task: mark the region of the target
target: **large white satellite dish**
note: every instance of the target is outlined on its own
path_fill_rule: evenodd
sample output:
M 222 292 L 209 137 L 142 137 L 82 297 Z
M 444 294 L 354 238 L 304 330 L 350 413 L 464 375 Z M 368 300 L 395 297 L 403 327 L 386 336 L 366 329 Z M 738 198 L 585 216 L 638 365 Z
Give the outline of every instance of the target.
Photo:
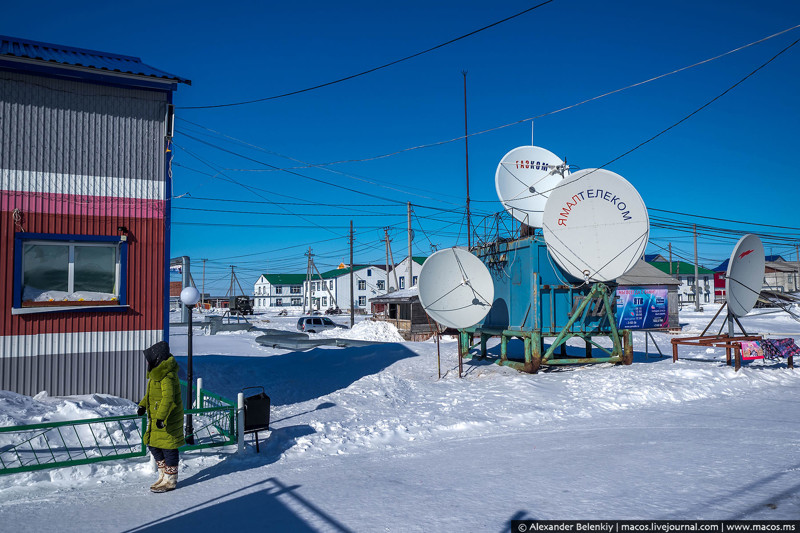
M 741 238 L 735 246 L 729 261 L 726 277 L 726 296 L 729 312 L 738 317 L 745 316 L 752 310 L 761 292 L 765 269 L 765 258 L 763 244 L 757 235 L 747 234 Z
M 550 254 L 561 267 L 576 278 L 602 282 L 614 280 L 629 271 L 641 257 L 648 241 L 649 229 L 649 218 L 644 202 L 636 190 L 627 180 L 615 173 L 604 169 L 584 169 L 574 173 L 562 181 L 550 192 L 543 216 L 543 233 Z
M 430 316 L 440 324 L 458 329 L 472 326 L 478 323 L 488 314 L 494 300 L 494 285 L 490 273 L 484 264 L 474 255 L 456 247 L 438 251 L 426 259 L 420 272 L 418 284 L 420 302 Z
M 543 148 L 535 146 L 522 146 L 509 151 L 502 159 L 497 167 L 495 179 L 496 190 L 499 198 L 505 209 L 521 222 L 533 227 L 542 227 L 542 217 L 549 193 L 562 179 L 559 168 L 565 164 L 558 156 Z

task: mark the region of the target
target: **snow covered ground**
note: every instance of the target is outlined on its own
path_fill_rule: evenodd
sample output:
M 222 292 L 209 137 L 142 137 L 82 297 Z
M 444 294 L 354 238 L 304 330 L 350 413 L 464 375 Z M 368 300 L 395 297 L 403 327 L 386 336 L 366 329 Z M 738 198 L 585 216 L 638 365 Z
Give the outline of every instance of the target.
M 155 477 L 147 458 L 0 477 L 0 522 L 4 531 L 119 531 L 204 530 L 235 525 L 275 531 L 441 531 L 453 529 L 507 531 L 512 518 L 609 518 L 800 519 L 800 371 L 772 361 L 748 363 L 738 374 L 724 364 L 724 350 L 681 347 L 679 363 L 644 352 L 644 334 L 635 333 L 635 364 L 625 367 L 606 364 L 552 369 L 532 376 L 477 360 L 465 361 L 465 378 L 457 377 L 456 343 L 451 339 L 441 342 L 442 379 L 438 379 L 436 344 L 403 342 L 385 325 L 360 320 L 355 328 L 323 334 L 399 342 L 345 349 L 322 347 L 300 353 L 262 347 L 253 341 L 259 331 L 204 336 L 201 326 L 194 329 L 194 374 L 204 379 L 204 387 L 233 399 L 243 386 L 263 385 L 272 399 L 272 430 L 263 441 L 260 455 L 251 447 L 240 457 L 231 449 L 182 454 L 178 491 L 157 496 L 146 489 Z M 66 398 L 24 397 L 3 391 L 0 395 L 0 425 L 134 412 L 134 403 L 102 395 Z M 800 324 L 786 314 L 766 314 L 758 309 L 742 321 L 746 329 L 776 336 L 793 336 L 800 344 Z M 718 308 L 707 304 L 703 313 L 682 310 L 683 335 L 699 334 Z M 258 327 L 295 331 L 297 317 L 255 316 Z M 186 327 L 171 329 L 171 348 L 185 368 Z M 654 334 L 663 353 L 671 354 L 668 334 Z M 577 340 L 569 353 L 583 354 L 583 345 Z M 511 343 L 511 353 L 522 351 L 521 344 Z M 348 325 L 349 316 L 333 319 Z

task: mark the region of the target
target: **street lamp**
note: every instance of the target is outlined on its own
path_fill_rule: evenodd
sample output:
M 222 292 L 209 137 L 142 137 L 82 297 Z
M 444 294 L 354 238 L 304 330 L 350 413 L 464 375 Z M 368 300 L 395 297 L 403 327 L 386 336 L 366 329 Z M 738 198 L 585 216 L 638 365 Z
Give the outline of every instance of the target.
M 192 351 L 192 328 L 193 330 L 192 316 L 194 307 L 200 299 L 200 294 L 196 288 L 190 286 L 184 288 L 181 292 L 180 297 L 181 301 L 188 308 L 188 338 L 187 355 L 188 359 L 187 370 L 187 386 L 186 409 L 188 411 L 192 408 L 193 390 Z M 185 427 L 186 441 L 190 445 L 194 444 L 192 417 L 191 413 L 186 414 L 186 423 Z

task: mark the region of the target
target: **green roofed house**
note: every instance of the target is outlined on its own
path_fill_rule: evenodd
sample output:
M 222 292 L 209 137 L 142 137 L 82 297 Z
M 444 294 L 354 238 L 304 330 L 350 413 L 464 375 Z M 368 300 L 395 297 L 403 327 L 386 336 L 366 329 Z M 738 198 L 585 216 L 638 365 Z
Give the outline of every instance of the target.
M 303 306 L 303 286 L 306 277 L 305 274 L 262 274 L 258 279 L 254 285 L 254 309 L 260 309 L 262 310 L 274 307 Z
M 314 271 L 309 288 L 310 299 L 307 304 L 311 310 L 325 311 L 326 309 L 338 307 L 343 311 L 349 311 L 351 306 L 350 299 L 350 277 L 351 267 L 341 264 L 338 268 L 322 272 L 318 275 Z M 352 269 L 353 275 L 353 290 L 354 308 L 357 313 L 368 313 L 371 298 L 386 292 L 385 279 L 385 267 L 374 265 L 354 265 Z
M 666 273 L 670 274 L 682 283 L 678 288 L 678 293 L 679 303 L 693 303 L 695 300 L 695 268 L 694 264 L 682 261 L 653 261 L 648 264 Z M 700 266 L 698 268 L 700 301 L 706 303 L 711 302 L 714 295 L 714 271 Z

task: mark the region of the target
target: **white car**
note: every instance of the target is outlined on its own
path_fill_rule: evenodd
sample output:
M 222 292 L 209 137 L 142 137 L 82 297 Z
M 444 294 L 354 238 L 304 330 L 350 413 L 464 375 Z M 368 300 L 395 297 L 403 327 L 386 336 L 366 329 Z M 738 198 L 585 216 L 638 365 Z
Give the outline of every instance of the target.
M 348 329 L 347 327 L 336 323 L 324 316 L 305 316 L 298 319 L 297 326 L 297 330 L 308 333 L 316 333 L 325 330 L 339 328 Z

